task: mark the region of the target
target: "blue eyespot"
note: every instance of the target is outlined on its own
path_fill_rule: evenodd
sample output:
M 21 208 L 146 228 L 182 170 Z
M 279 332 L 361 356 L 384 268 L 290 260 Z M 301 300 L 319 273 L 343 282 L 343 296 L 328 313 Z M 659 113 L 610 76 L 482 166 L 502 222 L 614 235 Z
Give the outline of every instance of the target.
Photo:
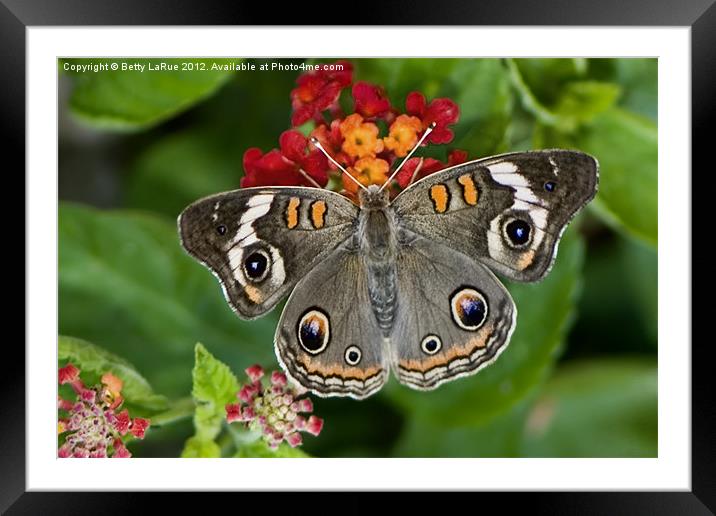
M 485 313 L 485 305 L 481 300 L 473 298 L 465 297 L 461 299 L 459 306 L 461 313 L 461 321 L 468 326 L 476 326 L 484 319 Z
M 463 329 L 470 331 L 477 330 L 486 321 L 488 310 L 488 305 L 484 295 L 473 288 L 462 288 L 455 292 L 451 297 L 451 309 L 454 322 Z M 424 339 L 424 347 L 426 343 Z
M 267 254 L 262 251 L 256 251 L 249 255 L 244 262 L 244 269 L 247 277 L 254 281 L 260 281 L 265 277 L 268 270 L 269 259 Z
M 517 219 L 511 221 L 506 225 L 505 230 L 507 236 L 513 245 L 518 246 L 524 245 L 529 241 L 530 237 L 531 226 L 526 221 Z
M 322 311 L 315 309 L 311 309 L 304 314 L 299 321 L 297 330 L 299 343 L 305 351 L 313 355 L 320 353 L 327 347 L 330 336 L 330 327 L 328 318 Z M 353 347 L 360 355 L 360 350 L 353 346 L 346 351 L 351 351 Z M 348 353 L 346 353 L 346 360 L 348 360 Z M 359 355 L 356 362 L 360 360 Z
M 216 230 L 218 234 L 223 236 L 227 231 L 227 229 L 225 225 L 220 225 L 216 227 Z
M 544 189 L 548 192 L 552 192 L 554 191 L 556 187 L 556 183 L 552 181 L 547 181 L 544 185 Z

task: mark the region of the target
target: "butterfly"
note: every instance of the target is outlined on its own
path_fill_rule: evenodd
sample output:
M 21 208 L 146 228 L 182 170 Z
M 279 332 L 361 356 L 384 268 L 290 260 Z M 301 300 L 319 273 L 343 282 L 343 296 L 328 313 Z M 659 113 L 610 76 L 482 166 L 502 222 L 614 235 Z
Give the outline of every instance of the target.
M 507 346 L 516 324 L 517 310 L 512 297 L 494 273 L 522 282 L 538 281 L 548 273 L 556 257 L 559 240 L 571 218 L 597 194 L 598 164 L 594 157 L 577 151 L 542 150 L 505 154 L 472 161 L 448 168 L 416 181 L 391 200 L 386 189 L 373 185 L 360 189 L 357 204 L 333 191 L 306 187 L 253 187 L 218 194 L 193 202 L 177 218 L 182 247 L 217 276 L 229 304 L 241 318 L 252 319 L 265 314 L 290 293 L 277 326 L 274 341 L 276 357 L 290 379 L 319 396 L 349 396 L 360 400 L 374 394 L 387 382 L 391 369 L 401 383 L 419 390 L 431 390 L 448 381 L 476 373 L 496 360 Z

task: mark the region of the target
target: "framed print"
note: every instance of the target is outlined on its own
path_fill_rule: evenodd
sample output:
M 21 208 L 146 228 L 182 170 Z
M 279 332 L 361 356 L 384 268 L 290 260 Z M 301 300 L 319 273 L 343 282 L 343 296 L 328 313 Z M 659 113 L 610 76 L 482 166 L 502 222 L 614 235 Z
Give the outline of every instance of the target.
M 528 26 L 524 11 L 505 27 L 506 13 L 486 20 L 498 26 L 348 27 L 154 26 L 159 15 L 149 8 L 141 27 L 122 20 L 113 28 L 99 6 L 84 11 L 84 27 L 67 19 L 69 12 L 18 6 L 4 8 L 5 70 L 26 66 L 3 95 L 8 120 L 27 137 L 12 146 L 26 169 L 26 407 L 13 395 L 13 444 L 4 456 L 14 472 L 2 506 L 25 513 L 51 490 L 68 503 L 91 491 L 272 490 L 559 491 L 535 506 L 638 507 L 635 511 L 703 513 L 714 504 L 708 361 L 691 338 L 691 170 L 704 151 L 702 131 L 712 116 L 714 6 L 694 4 L 676 13 L 654 9 L 632 19 L 601 13 L 593 27 L 583 26 L 592 8 L 585 4 L 554 26 Z M 443 24 L 457 23 L 448 7 Z

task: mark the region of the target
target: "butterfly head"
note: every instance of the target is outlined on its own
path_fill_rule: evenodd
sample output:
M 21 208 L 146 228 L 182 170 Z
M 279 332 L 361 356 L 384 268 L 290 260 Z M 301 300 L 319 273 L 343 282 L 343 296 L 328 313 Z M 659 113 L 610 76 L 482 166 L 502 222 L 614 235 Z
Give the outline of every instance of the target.
M 380 210 L 386 208 L 390 203 L 388 190 L 381 190 L 378 185 L 370 185 L 365 189 L 359 191 L 359 199 L 361 208 L 369 210 Z

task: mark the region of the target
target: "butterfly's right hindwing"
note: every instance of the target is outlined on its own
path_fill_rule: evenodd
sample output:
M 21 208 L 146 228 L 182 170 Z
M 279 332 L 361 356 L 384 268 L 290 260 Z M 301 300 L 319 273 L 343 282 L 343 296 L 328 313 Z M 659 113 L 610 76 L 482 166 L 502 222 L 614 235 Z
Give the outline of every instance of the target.
M 220 279 L 227 301 L 243 318 L 254 318 L 268 311 L 287 294 L 291 287 L 342 242 L 351 236 L 357 218 L 358 208 L 344 197 L 334 192 L 311 188 L 270 187 L 243 189 L 219 194 L 202 199 L 187 207 L 179 217 L 178 222 L 182 245 L 188 252 L 211 270 Z

